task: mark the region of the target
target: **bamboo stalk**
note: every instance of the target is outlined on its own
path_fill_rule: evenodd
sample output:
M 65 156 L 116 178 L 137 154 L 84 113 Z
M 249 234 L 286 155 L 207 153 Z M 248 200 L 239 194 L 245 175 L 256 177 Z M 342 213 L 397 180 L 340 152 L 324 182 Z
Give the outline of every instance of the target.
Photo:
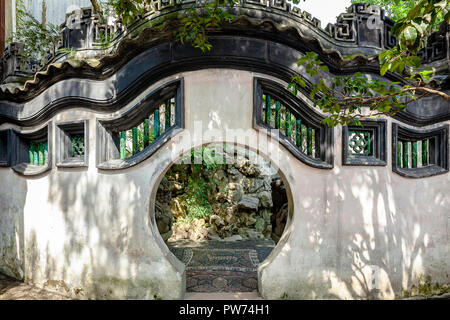
M 45 142 L 44 145 L 44 164 L 48 164 L 48 142 Z
M 409 150 L 408 142 L 402 142 L 403 146 L 403 168 L 408 168 L 408 164 Z
M 397 144 L 397 165 L 398 167 L 402 167 L 402 142 L 398 141 Z

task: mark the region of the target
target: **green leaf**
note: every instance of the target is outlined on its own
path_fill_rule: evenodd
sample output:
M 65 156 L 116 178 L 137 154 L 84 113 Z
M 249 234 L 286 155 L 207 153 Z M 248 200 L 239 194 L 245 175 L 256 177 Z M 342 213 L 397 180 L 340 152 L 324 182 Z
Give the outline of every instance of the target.
M 388 70 L 390 66 L 390 64 L 386 63 L 384 63 L 381 67 L 380 71 L 380 75 L 383 76 L 385 75 Z
M 304 80 L 300 78 L 298 79 L 298 83 L 301 87 L 305 88 L 306 86 L 306 84 Z
M 406 18 L 406 19 L 411 20 L 418 16 L 421 12 L 422 8 L 428 3 L 428 0 L 424 0 L 422 1 L 410 10 Z
M 412 26 L 408 26 L 402 33 L 401 35 L 407 42 L 412 44 L 413 43 L 416 41 L 418 34 L 418 33 L 415 27 Z
M 421 60 L 420 57 L 416 56 L 410 56 L 406 57 L 406 64 L 413 67 L 418 68 L 419 68 L 421 64 Z
M 322 65 L 319 67 L 322 71 L 323 70 L 327 72 L 329 72 L 329 70 L 328 66 L 324 65 Z

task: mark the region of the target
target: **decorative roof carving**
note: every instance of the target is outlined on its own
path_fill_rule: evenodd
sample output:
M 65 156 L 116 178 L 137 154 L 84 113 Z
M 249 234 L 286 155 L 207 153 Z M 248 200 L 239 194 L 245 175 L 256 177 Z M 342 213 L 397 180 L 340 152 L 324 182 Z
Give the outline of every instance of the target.
M 350 64 L 366 65 L 372 63 L 368 56 L 375 56 L 382 51 L 395 45 L 397 40 L 389 32 L 395 22 L 385 16 L 384 10 L 376 6 L 370 6 L 364 3 L 353 4 L 346 13 L 340 15 L 335 24 L 329 24 L 322 30 L 320 21 L 307 12 L 292 6 L 284 0 L 241 0 L 235 7 L 227 9 L 237 18 L 232 22 L 224 25 L 219 34 L 235 31 L 238 25 L 242 32 L 248 31 L 263 37 L 271 33 L 282 41 L 280 34 L 284 33 L 292 38 L 292 34 L 296 32 L 296 42 L 305 42 L 310 50 L 318 52 L 326 63 L 342 67 L 348 64 L 343 58 L 348 55 L 359 54 L 363 55 L 353 60 Z M 115 38 L 111 43 L 112 55 L 96 60 L 86 60 L 80 64 L 94 68 L 104 66 L 103 60 L 110 60 L 122 52 L 123 43 L 131 39 L 139 39 L 135 43 L 139 45 L 152 43 L 152 39 L 144 39 L 141 34 L 147 29 L 152 29 L 149 25 L 158 18 L 160 20 L 174 12 L 181 12 L 194 3 L 200 8 L 206 1 L 196 0 L 157 0 L 152 2 L 150 10 L 144 17 L 126 28 L 117 23 L 107 26 L 101 26 L 98 19 L 93 13 L 91 8 L 86 8 L 68 15 L 67 20 L 62 26 L 59 48 L 63 47 L 76 49 L 82 58 L 96 58 L 103 52 L 100 41 L 101 34 L 116 34 Z M 63 72 L 74 65 L 64 62 L 64 55 L 50 52 L 41 63 L 40 67 L 43 71 L 36 73 L 39 68 L 38 62 L 27 61 L 18 50 L 7 49 L 0 64 L 1 79 L 4 85 L 0 86 L 0 99 L 3 92 L 10 94 L 23 92 L 45 80 L 50 74 Z M 449 26 L 444 24 L 438 32 L 430 37 L 429 45 L 420 54 L 424 62 L 444 65 L 444 71 L 448 73 L 449 49 Z M 173 26 L 173 21 L 166 20 L 163 25 L 167 27 L 149 33 L 153 38 L 173 40 L 173 33 L 169 26 Z M 23 81 L 35 76 L 22 87 Z

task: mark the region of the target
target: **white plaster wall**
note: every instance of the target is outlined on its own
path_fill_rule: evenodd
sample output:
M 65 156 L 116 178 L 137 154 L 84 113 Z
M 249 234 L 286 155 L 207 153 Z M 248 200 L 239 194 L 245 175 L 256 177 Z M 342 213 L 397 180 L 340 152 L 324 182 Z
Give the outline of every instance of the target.
M 51 288 L 66 290 L 79 298 L 107 298 L 178 299 L 184 297 L 185 279 L 184 266 L 170 253 L 158 234 L 152 215 L 156 187 L 173 159 L 192 147 L 207 142 L 197 139 L 209 130 L 211 140 L 227 141 L 226 130 L 240 128 L 249 141 L 237 141 L 257 150 L 256 138 L 268 137 L 252 129 L 253 91 L 253 72 L 212 69 L 182 74 L 185 82 L 185 131 L 176 136 L 149 159 L 128 170 L 104 171 L 95 168 L 95 117 L 114 117 L 79 109 L 61 112 L 52 119 L 54 123 L 78 119 L 90 119 L 89 168 L 81 169 L 54 168 L 49 172 L 35 178 L 24 178 L 5 168 L 0 168 L 0 238 L 17 239 L 10 250 L 7 243 L 0 243 L 0 254 L 8 251 L 8 265 L 0 259 L 0 271 L 18 277 L 22 269 L 26 280 Z M 449 283 L 450 174 L 421 179 L 404 178 L 392 172 L 389 147 L 387 167 L 341 167 L 341 128 L 335 128 L 335 168 L 331 170 L 314 169 L 300 162 L 274 140 L 269 140 L 267 150 L 258 150 L 277 166 L 290 192 L 292 218 L 280 242 L 270 256 L 259 268 L 259 289 L 264 298 L 335 298 L 339 299 L 372 298 L 390 298 L 415 282 L 420 275 L 431 275 L 434 282 Z M 191 142 L 181 139 L 186 132 L 196 138 Z M 391 119 L 388 119 L 388 141 L 391 141 Z M 152 86 L 147 92 L 160 85 L 171 77 Z

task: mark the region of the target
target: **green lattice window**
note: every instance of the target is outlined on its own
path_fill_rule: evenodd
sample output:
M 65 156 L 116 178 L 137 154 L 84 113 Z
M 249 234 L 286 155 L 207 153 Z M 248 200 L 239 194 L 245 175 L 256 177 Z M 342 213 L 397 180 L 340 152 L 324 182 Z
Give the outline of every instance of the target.
M 373 151 L 373 145 L 372 147 L 373 139 L 372 132 L 363 130 L 348 130 L 348 151 L 349 155 L 356 156 L 368 156 L 372 155 Z
M 123 159 L 133 156 L 142 151 L 151 144 L 166 131 L 176 124 L 175 113 L 175 98 L 169 98 L 157 107 L 149 117 L 144 119 L 141 123 L 127 130 L 119 132 L 120 144 L 120 158 Z
M 84 136 L 83 134 L 76 134 L 71 137 L 72 145 L 72 157 L 79 157 L 84 156 L 85 153 Z
M 317 158 L 319 154 L 317 146 L 318 146 L 319 132 L 307 123 L 290 108 L 284 105 L 279 101 L 270 95 L 263 94 L 263 104 L 261 110 L 261 117 L 264 123 L 271 128 L 279 129 L 281 134 L 294 144 L 302 152 L 310 157 Z
M 56 141 L 57 148 L 56 152 L 57 156 L 57 167 L 83 167 L 88 165 L 87 161 L 88 159 L 88 143 L 89 139 L 88 120 L 78 120 L 64 123 L 58 123 L 56 129 L 57 138 Z
M 448 139 L 449 125 L 444 125 L 438 128 L 428 129 L 414 129 L 403 127 L 395 123 L 392 126 L 393 147 L 392 145 L 393 162 L 392 163 L 393 171 L 403 176 L 415 178 L 422 178 L 445 173 L 449 171 L 448 144 Z

